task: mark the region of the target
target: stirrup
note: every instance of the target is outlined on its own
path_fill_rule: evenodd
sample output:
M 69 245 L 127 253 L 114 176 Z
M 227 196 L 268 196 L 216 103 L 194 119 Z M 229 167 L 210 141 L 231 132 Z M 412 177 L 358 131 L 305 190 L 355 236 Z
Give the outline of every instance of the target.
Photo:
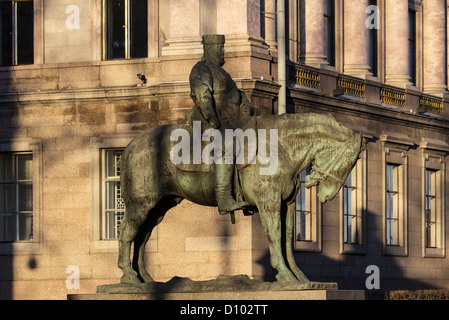
M 249 203 L 245 201 L 238 202 L 238 201 L 233 200 L 233 203 L 231 204 L 227 203 L 227 207 L 223 209 L 222 207 L 221 210 L 219 205 L 219 211 L 220 215 L 224 215 L 234 211 L 237 210 L 241 210 L 249 206 Z

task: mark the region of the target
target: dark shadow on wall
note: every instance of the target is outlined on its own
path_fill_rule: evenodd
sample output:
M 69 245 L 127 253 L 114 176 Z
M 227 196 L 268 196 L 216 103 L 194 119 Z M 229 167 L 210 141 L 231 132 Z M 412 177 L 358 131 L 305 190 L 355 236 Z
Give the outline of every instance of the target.
M 0 156 L 5 153 L 11 151 L 12 141 L 18 134 L 20 130 L 18 126 L 18 106 L 13 102 L 9 102 L 14 100 L 14 96 L 11 92 L 11 86 L 10 71 L 0 71 Z M 0 227 L 3 232 L 2 238 L 0 238 L 0 300 L 9 300 L 13 298 L 12 286 L 13 282 L 13 255 L 7 253 L 13 248 L 10 242 L 5 242 L 5 232 L 7 227 L 5 225 L 6 218 L 0 217 Z M 7 197 L 9 198 L 7 192 L 5 172 L 6 168 L 5 163 L 0 162 L 0 212 L 6 213 L 7 210 L 6 205 Z
M 385 293 L 389 291 L 402 290 L 443 289 L 425 281 L 411 278 L 406 276 L 407 271 L 402 266 L 408 257 L 384 255 L 382 251 L 382 241 L 378 234 L 370 230 L 366 238 L 366 250 L 364 254 L 343 254 L 333 251 L 323 243 L 323 252 L 294 252 L 296 263 L 310 281 L 337 283 L 340 290 L 364 290 L 366 299 L 383 299 Z M 275 281 L 276 270 L 271 267 L 268 245 L 265 250 L 260 250 L 253 260 L 253 269 L 259 272 L 256 277 L 269 281 Z M 261 238 L 263 230 L 259 220 L 253 223 L 253 242 L 268 242 Z M 372 278 L 373 272 L 367 268 L 372 265 L 377 266 L 379 271 L 379 289 L 373 288 L 367 288 L 367 284 L 373 284 Z M 367 212 L 367 223 L 375 223 L 369 220 L 380 218 L 371 212 Z M 330 255 L 335 256 L 339 253 L 339 259 L 331 258 Z M 254 219 L 261 220 L 256 215 Z M 338 246 L 331 246 L 338 250 Z M 254 237 L 255 233 L 259 236 Z

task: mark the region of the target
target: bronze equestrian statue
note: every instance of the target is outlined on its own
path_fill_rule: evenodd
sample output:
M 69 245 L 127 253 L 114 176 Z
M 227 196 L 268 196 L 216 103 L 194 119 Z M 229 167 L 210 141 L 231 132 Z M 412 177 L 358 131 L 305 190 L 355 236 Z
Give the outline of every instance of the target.
M 192 70 L 189 78 L 191 89 L 191 97 L 195 104 L 191 112 L 188 116 L 190 124 L 196 120 L 208 124 L 213 128 L 219 130 L 224 138 L 226 129 L 230 129 L 243 128 L 248 120 L 247 117 L 254 115 L 254 108 L 249 102 L 244 92 L 240 91 L 231 77 L 222 67 L 225 63 L 224 58 L 224 47 L 225 39 L 223 35 L 203 35 L 204 56 L 201 61 L 196 64 Z M 234 170 L 234 161 L 229 161 L 232 163 L 227 163 L 223 160 L 231 154 L 223 154 L 221 158 L 216 160 L 215 167 L 215 191 L 220 214 L 225 214 L 243 208 L 249 204 L 245 201 L 240 203 L 231 195 L 231 187 Z
M 190 78 L 193 98 L 195 106 L 189 116 L 187 125 L 166 125 L 153 128 L 137 136 L 126 148 L 121 159 L 121 184 L 126 211 L 119 230 L 119 254 L 118 265 L 123 271 L 122 283 L 154 282 L 145 268 L 144 257 L 144 247 L 153 230 L 162 220 L 167 211 L 185 199 L 200 205 L 218 206 L 221 214 L 240 209 L 249 214 L 258 211 L 268 239 L 271 265 L 277 270 L 277 282 L 308 282 L 307 278 L 296 265 L 292 250 L 293 219 L 295 208 L 295 201 L 299 186 L 298 175 L 304 169 L 311 166 L 311 172 L 306 178 L 306 188 L 319 185 L 318 199 L 322 202 L 333 200 L 357 161 L 363 142 L 361 134 L 342 126 L 331 115 L 307 114 L 288 114 L 277 116 L 270 115 L 254 117 L 252 107 L 230 76 L 220 66 L 223 61 L 221 48 L 224 37 L 210 36 L 203 38 L 206 53 L 202 61 L 194 67 Z M 170 137 L 176 129 L 191 133 L 194 121 L 201 121 L 205 128 L 217 130 L 221 133 L 227 129 L 239 128 L 247 131 L 257 128 L 257 132 L 266 132 L 267 136 L 256 135 L 259 141 L 256 155 L 260 155 L 263 144 L 275 137 L 277 150 L 276 159 L 277 163 L 276 170 L 271 174 L 260 174 L 266 165 L 260 161 L 235 164 L 189 165 L 174 164 L 171 152 L 176 142 Z M 283 256 L 281 218 L 286 209 L 286 257 Z M 134 241 L 133 264 L 130 258 L 130 248 Z M 208 45 L 218 47 L 209 52 Z M 208 54 L 213 51 L 215 56 L 212 60 Z

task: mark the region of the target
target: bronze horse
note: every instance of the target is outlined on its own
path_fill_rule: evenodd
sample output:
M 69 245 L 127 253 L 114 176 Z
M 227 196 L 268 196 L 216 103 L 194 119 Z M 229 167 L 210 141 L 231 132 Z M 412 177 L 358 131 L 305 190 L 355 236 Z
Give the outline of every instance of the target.
M 361 134 L 342 126 L 331 115 L 309 114 L 288 114 L 277 116 L 257 116 L 257 129 L 278 129 L 278 166 L 276 172 L 270 175 L 260 175 L 260 168 L 265 166 L 258 162 L 238 168 L 242 196 L 259 214 L 268 239 L 271 265 L 277 270 L 276 278 L 278 282 L 288 281 L 309 282 L 306 277 L 297 266 L 294 259 L 292 249 L 293 217 L 295 209 L 295 201 L 298 190 L 298 176 L 301 171 L 311 165 L 311 172 L 306 178 L 306 188 L 319 185 L 318 199 L 323 203 L 334 198 L 357 161 L 363 142 Z M 170 147 L 174 146 L 169 136 L 174 129 L 182 127 L 181 125 L 166 125 L 153 128 L 137 136 L 126 148 L 121 159 L 121 183 L 126 210 L 119 232 L 119 252 L 118 265 L 123 271 L 122 283 L 130 283 L 153 282 L 152 278 L 145 268 L 144 257 L 144 247 L 153 230 L 162 220 L 167 211 L 185 199 L 201 205 L 216 206 L 214 190 L 214 174 L 208 170 L 200 172 L 180 170 L 170 159 Z M 286 217 L 286 261 L 282 252 L 282 214 Z M 134 242 L 134 253 L 132 266 L 130 258 L 131 243 Z

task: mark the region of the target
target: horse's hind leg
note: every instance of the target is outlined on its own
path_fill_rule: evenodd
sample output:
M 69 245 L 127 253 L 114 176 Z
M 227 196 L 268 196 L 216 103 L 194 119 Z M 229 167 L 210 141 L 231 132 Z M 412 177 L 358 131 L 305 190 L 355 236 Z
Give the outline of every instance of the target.
M 135 238 L 134 243 L 134 255 L 132 264 L 133 270 L 135 270 L 138 278 L 144 282 L 152 282 L 154 281 L 150 274 L 147 271 L 145 267 L 143 258 L 146 244 L 151 235 L 152 231 L 156 224 L 148 221 L 140 228 Z M 149 214 L 150 215 L 152 214 L 151 210 Z
M 144 257 L 145 253 L 145 246 L 150 237 L 153 230 L 163 219 L 167 211 L 175 206 L 183 200 L 179 198 L 166 198 L 158 203 L 158 205 L 150 211 L 146 222 L 144 226 L 139 230 L 134 242 L 133 268 L 137 273 L 139 278 L 140 278 L 145 282 L 150 282 L 154 281 L 150 274 L 147 271 L 145 267 L 145 261 Z
M 134 241 L 139 229 L 146 220 L 151 205 L 138 205 L 131 203 L 127 205 L 124 221 L 122 220 L 119 230 L 119 239 L 118 243 L 119 249 L 118 266 L 122 269 L 123 273 L 121 280 L 122 283 L 141 283 L 141 282 L 132 270 L 130 257 L 131 243 Z

